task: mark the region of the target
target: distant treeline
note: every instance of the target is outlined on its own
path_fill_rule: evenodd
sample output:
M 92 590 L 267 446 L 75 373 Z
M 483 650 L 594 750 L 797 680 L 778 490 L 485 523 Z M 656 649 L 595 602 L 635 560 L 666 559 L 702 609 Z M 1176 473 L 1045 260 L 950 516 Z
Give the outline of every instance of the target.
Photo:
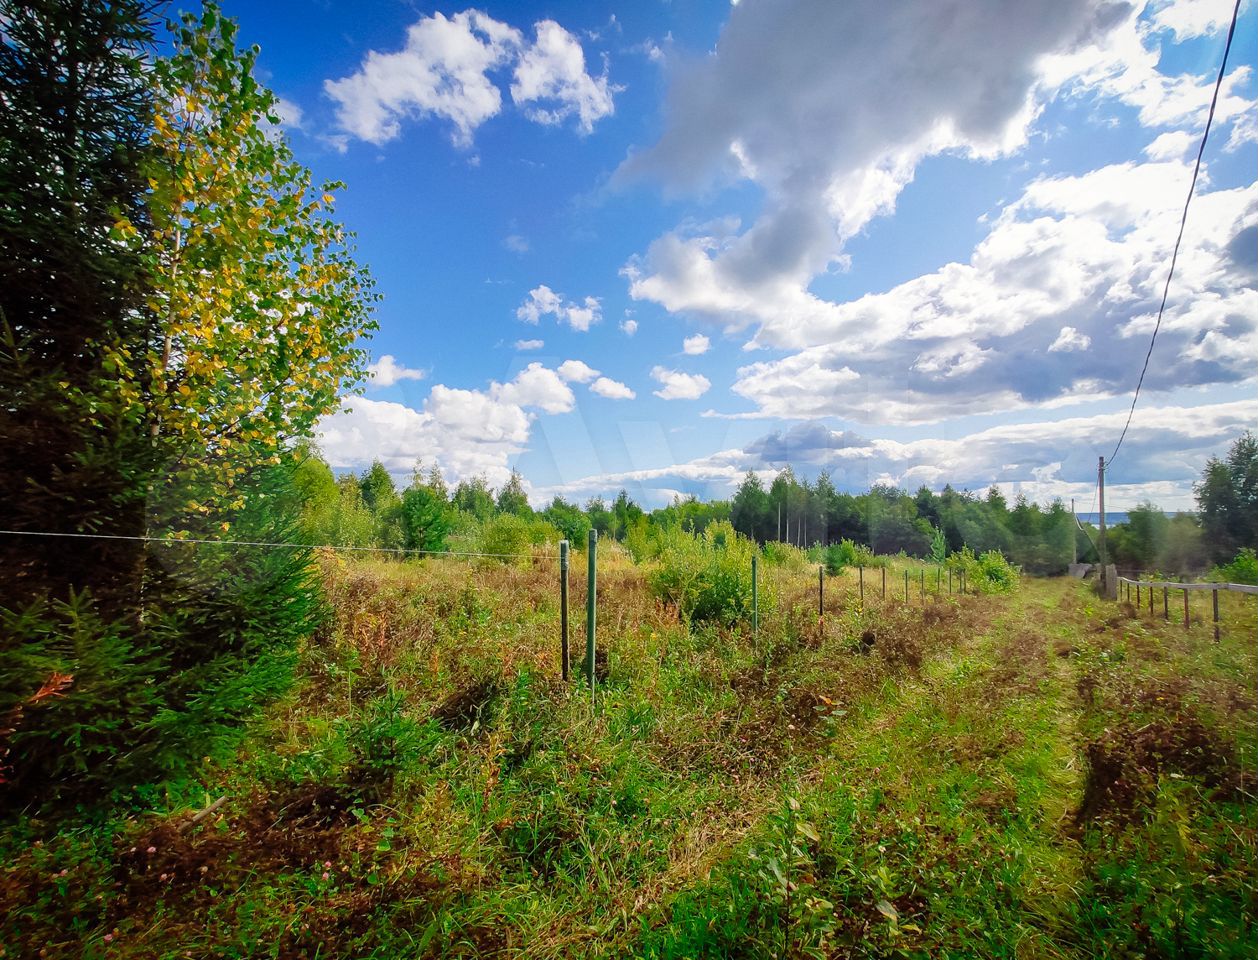
M 946 486 L 937 494 L 924 486 L 911 493 L 883 484 L 859 495 L 840 492 L 824 472 L 812 483 L 785 468 L 767 486 L 750 471 L 730 499 L 705 501 L 692 496 L 648 512 L 622 491 L 611 501 L 593 497 L 582 506 L 557 496 L 540 511 L 530 505 L 521 476 L 517 472 L 497 491 L 481 476 L 449 488 L 438 470 L 417 465 L 410 483 L 399 491 L 386 468 L 378 461 L 362 474 L 339 477 L 313 452 L 308 452 L 298 474 L 305 501 L 304 528 L 312 542 L 351 546 L 514 553 L 565 538 L 580 548 L 591 529 L 622 543 L 637 557 L 651 556 L 662 531 L 681 529 L 701 534 L 712 522 L 729 521 L 735 530 L 759 543 L 780 542 L 804 548 L 850 541 L 876 553 L 928 558 L 955 553 L 966 547 L 977 553 L 997 550 L 1029 574 L 1062 574 L 1073 560 L 1095 563 L 1098 532 L 1091 524 L 1079 523 L 1060 499 L 1044 507 L 1020 495 L 1010 504 L 996 486 L 981 496 Z M 1196 489 L 1199 512 L 1168 515 L 1149 502 L 1126 511 L 1126 522 L 1107 529 L 1109 559 L 1127 569 L 1197 574 L 1233 560 L 1242 549 L 1258 546 L 1258 442 L 1248 433 L 1234 444 L 1226 460 L 1210 460 Z

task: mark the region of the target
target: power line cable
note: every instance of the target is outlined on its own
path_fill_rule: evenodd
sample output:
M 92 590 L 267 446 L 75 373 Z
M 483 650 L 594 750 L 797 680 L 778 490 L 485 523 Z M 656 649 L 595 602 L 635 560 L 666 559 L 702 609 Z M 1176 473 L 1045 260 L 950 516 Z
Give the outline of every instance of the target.
M 400 554 L 484 558 L 517 558 L 559 559 L 557 554 L 468 552 L 426 550 L 411 548 L 395 548 L 352 546 L 341 546 L 326 544 L 306 544 L 281 542 L 244 541 L 101 534 L 41 531 L 0 530 L 0 535 L 47 537 L 173 544 L 193 544 L 266 548 L 300 549 L 382 553 L 396 555 Z
M 1135 391 L 1127 419 L 1115 449 L 1106 463 L 1107 468 L 1114 460 L 1122 444 L 1131 422 L 1156 339 L 1159 332 L 1178 255 L 1185 228 L 1188 211 L 1195 189 L 1204 152 L 1215 113 L 1218 99 L 1237 22 L 1241 0 L 1236 0 L 1219 71 L 1196 161 L 1188 195 L 1186 200 L 1157 318 L 1144 363 Z

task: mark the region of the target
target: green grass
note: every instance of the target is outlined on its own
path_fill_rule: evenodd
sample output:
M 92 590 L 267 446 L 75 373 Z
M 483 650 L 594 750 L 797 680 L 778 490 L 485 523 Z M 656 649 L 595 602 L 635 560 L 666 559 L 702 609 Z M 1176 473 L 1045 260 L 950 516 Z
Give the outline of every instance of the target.
M 1215 957 L 1242 956 L 1255 940 L 1255 769 L 1253 609 L 1227 599 L 1222 643 L 1214 643 L 1207 622 L 1189 630 L 1097 600 L 1075 582 L 1025 580 L 1009 595 L 922 600 L 915 581 L 907 608 L 891 588 L 904 578 L 893 565 L 885 605 L 868 579 L 865 610 L 856 603 L 856 571 L 827 580 L 825 623 L 816 620 L 815 572 L 774 571 L 760 637 L 713 624 L 688 628 L 649 594 L 640 570 L 612 555 L 600 580 L 600 636 L 610 655 L 598 693 L 558 681 L 554 571 L 437 563 L 328 566 L 337 625 L 302 651 L 299 684 L 254 725 L 231 763 L 207 763 L 198 780 L 168 786 L 127 812 L 89 812 L 55 822 L 11 819 L 0 838 L 0 943 L 5 957 L 294 957 Z M 226 802 L 195 825 L 190 815 L 220 796 Z M 585 601 L 574 576 L 573 611 Z

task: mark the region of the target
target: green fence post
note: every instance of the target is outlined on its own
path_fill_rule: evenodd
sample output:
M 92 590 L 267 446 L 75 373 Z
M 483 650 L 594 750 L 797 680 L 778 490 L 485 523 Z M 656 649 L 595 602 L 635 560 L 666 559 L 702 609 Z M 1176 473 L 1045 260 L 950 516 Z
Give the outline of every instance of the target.
M 597 530 L 591 528 L 588 538 L 587 611 L 586 652 L 582 668 L 589 683 L 592 696 L 595 688 L 596 613 L 597 576 L 596 569 L 597 542 L 598 538 Z
M 569 678 L 570 663 L 569 642 L 569 599 L 568 582 L 569 560 L 569 541 L 565 539 L 560 541 L 560 580 L 561 602 L 561 677 L 566 682 Z
M 884 565 L 881 569 L 882 589 L 882 599 L 886 600 L 886 568 Z
M 819 595 L 818 601 L 819 603 L 818 608 L 819 618 L 824 617 L 824 566 L 819 566 L 818 573 Z
M 904 572 L 904 580 L 905 602 L 907 606 L 909 603 L 909 572 L 906 568 Z
M 859 591 L 860 601 L 863 609 L 864 593 L 864 588 L 863 565 L 858 565 L 859 579 Z

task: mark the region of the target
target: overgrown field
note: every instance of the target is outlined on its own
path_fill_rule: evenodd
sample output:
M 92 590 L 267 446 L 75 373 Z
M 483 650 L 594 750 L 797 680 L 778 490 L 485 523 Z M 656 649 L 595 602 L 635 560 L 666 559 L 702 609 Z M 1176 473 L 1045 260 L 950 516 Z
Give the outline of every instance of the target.
M 0 842 L 0 957 L 885 957 L 1248 957 L 1258 937 L 1254 598 L 1225 595 L 1222 642 L 1214 643 L 1208 619 L 1190 627 L 1095 598 L 1073 580 L 1026 580 L 1003 596 L 921 597 L 916 579 L 906 606 L 900 568 L 888 571 L 889 599 L 880 599 L 880 571 L 867 571 L 866 607 L 858 604 L 856 571 L 826 578 L 826 617 L 816 616 L 816 568 L 771 571 L 758 638 L 741 626 L 685 625 L 676 608 L 656 600 L 641 569 L 614 553 L 600 565 L 598 691 L 558 680 L 558 585 L 553 560 L 518 568 L 452 560 L 380 564 L 324 558 L 333 619 L 302 651 L 297 684 L 250 729 L 234 755 L 208 759 L 201 780 L 173 786 L 127 817 L 10 821 Z M 573 652 L 584 648 L 581 562 L 573 562 Z

